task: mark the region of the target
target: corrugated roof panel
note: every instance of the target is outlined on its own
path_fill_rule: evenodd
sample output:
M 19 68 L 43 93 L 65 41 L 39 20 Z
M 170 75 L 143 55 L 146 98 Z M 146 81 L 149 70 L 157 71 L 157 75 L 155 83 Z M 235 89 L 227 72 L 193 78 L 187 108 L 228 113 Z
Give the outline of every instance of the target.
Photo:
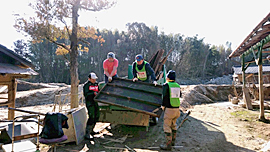
M 154 86 L 154 84 L 141 82 L 133 82 L 132 80 L 119 78 L 115 80 L 114 79 L 111 83 L 107 83 L 98 94 L 94 99 L 95 101 L 112 105 L 121 107 L 127 109 L 143 113 L 154 116 L 158 117 L 160 116 L 155 113 L 153 113 L 153 111 L 161 106 L 162 102 L 162 86 L 160 85 Z
M 258 73 L 258 66 L 250 66 L 246 69 L 245 73 Z M 241 69 L 243 68 L 239 67 L 233 67 L 234 73 L 237 74 L 242 74 L 242 70 Z M 262 68 L 263 72 L 270 72 L 270 65 L 263 65 Z
M 1 63 L 0 64 L 0 73 L 5 74 L 20 74 L 33 75 L 37 75 L 39 74 L 30 68 L 21 68 L 17 66 L 11 64 Z

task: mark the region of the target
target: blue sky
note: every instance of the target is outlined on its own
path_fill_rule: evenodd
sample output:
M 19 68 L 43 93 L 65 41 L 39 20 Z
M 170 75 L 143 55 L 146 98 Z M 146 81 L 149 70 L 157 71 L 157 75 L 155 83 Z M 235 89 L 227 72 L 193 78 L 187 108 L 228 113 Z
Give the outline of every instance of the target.
M 270 12 L 269 8 L 270 4 L 269 0 L 206 0 L 118 0 L 116 6 L 108 10 L 97 12 L 84 12 L 80 13 L 79 22 L 82 25 L 86 25 L 93 26 L 100 29 L 104 28 L 112 30 L 117 29 L 121 31 L 127 31 L 126 24 L 134 22 L 142 22 L 149 26 L 158 26 L 160 32 L 162 31 L 167 34 L 172 33 L 180 33 L 186 36 L 192 37 L 196 35 L 200 38 L 204 38 L 204 42 L 214 45 L 224 45 L 227 41 L 232 42 L 232 49 L 236 49 L 238 46 L 260 21 Z M 25 37 L 13 28 L 14 23 L 15 23 L 13 14 L 18 13 L 31 15 L 33 11 L 28 5 L 29 0 L 9 0 L 4 2 L 6 3 L 0 6 L 0 18 L 2 23 L 0 30 L 0 44 L 12 49 L 14 41 Z

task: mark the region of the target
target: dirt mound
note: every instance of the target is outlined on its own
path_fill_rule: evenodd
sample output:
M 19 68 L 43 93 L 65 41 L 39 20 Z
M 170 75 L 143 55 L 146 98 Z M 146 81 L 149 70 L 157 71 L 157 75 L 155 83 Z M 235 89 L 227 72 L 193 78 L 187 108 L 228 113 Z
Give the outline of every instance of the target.
M 51 104 L 55 102 L 56 96 L 61 94 L 61 101 L 68 100 L 65 102 L 69 102 L 69 96 L 65 96 L 70 93 L 70 85 L 68 85 L 60 83 L 52 83 L 46 84 L 40 83 L 34 84 L 36 83 L 31 83 L 23 81 L 21 81 L 18 83 L 18 87 L 25 88 L 22 90 L 28 90 L 26 91 L 18 91 L 17 90 L 15 103 L 16 107 L 32 106 L 37 105 Z M 79 94 L 81 97 L 82 91 L 82 85 L 79 85 Z M 37 88 L 39 89 L 34 89 Z
M 191 86 L 186 86 L 183 90 L 184 95 L 183 102 L 181 103 L 186 104 L 188 104 L 187 103 L 191 105 L 207 103 L 213 103 L 217 101 L 227 101 L 228 99 L 228 95 L 230 94 L 234 94 L 233 91 L 233 87 L 230 85 L 189 85 Z M 238 90 L 241 89 L 241 86 L 239 86 Z M 181 87 L 183 88 L 182 85 Z
M 67 85 L 63 83 L 33 83 L 21 80 L 17 80 L 17 91 L 26 91 L 38 89 L 45 88 L 54 88 L 63 87 L 67 87 Z

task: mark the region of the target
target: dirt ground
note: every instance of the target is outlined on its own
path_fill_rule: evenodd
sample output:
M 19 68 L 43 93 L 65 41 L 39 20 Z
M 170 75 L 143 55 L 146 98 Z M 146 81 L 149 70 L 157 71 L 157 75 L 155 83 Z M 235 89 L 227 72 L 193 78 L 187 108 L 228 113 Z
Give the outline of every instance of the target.
M 270 143 L 270 123 L 266 123 L 258 121 L 259 113 L 259 109 L 249 110 L 245 109 L 228 101 L 209 104 L 196 105 L 185 109 L 181 108 L 184 113 L 189 109 L 191 113 L 187 120 L 177 131 L 176 145 L 172 151 L 199 152 L 248 152 L 259 151 L 266 146 L 267 143 Z M 150 125 L 148 128 L 139 126 L 132 126 L 111 124 L 98 134 L 93 141 L 84 140 L 76 146 L 75 142 L 68 143 L 57 146 L 57 151 L 62 152 L 88 152 L 133 151 L 148 152 L 161 151 L 158 146 L 163 143 L 165 139 L 163 131 L 163 115 L 161 115 L 157 124 L 155 125 Z M 45 113 L 53 110 L 53 104 L 43 104 L 34 106 L 20 107 L 20 109 Z M 3 120 L 7 118 L 7 107 L 0 107 L 0 120 Z M 52 149 L 47 145 L 41 144 L 41 152 L 46 152 Z M 265 118 L 270 120 L 270 110 L 265 110 Z M 103 123 L 98 123 L 100 124 L 94 129 L 97 130 L 107 124 Z M 177 120 L 177 124 L 180 125 L 184 114 Z M 15 112 L 16 116 L 23 114 L 20 112 Z M 69 106 L 65 105 L 64 109 Z
M 257 121 L 259 114 L 258 110 L 249 111 L 238 106 L 234 105 L 229 102 L 220 102 L 218 103 L 203 105 L 197 105 L 190 108 L 191 113 L 186 122 L 178 129 L 177 134 L 176 147 L 171 151 L 181 151 L 192 152 L 201 151 L 208 152 L 217 151 L 222 152 L 224 151 L 237 152 L 241 151 L 246 152 L 258 151 L 263 148 L 270 139 L 270 124 Z M 96 137 L 95 141 L 84 140 L 78 145 L 74 142 L 64 144 L 57 146 L 57 151 L 62 152 L 67 152 L 114 151 L 128 151 L 127 147 L 131 148 L 136 151 L 162 151 L 157 147 L 165 140 L 162 128 L 163 120 L 162 122 L 162 115 L 157 124 L 149 127 L 147 132 L 146 127 L 135 126 L 117 125 L 111 124 L 108 130 L 108 127 L 100 133 L 101 137 Z M 53 105 L 41 105 L 39 106 L 21 107 L 20 109 L 43 112 L 52 109 Z M 123 143 L 119 142 L 108 142 L 108 139 L 117 139 L 126 137 Z M 41 144 L 41 152 L 46 152 L 50 150 L 49 146 Z M 270 111 L 266 109 L 265 117 L 270 120 Z M 7 109 L 5 108 L 0 108 L 1 114 L 6 113 Z M 182 118 L 180 117 L 177 122 L 178 126 L 181 122 Z M 99 126 L 100 128 L 103 124 L 101 122 Z M 16 115 L 20 115 L 19 111 Z M 98 131 L 98 127 L 94 129 Z

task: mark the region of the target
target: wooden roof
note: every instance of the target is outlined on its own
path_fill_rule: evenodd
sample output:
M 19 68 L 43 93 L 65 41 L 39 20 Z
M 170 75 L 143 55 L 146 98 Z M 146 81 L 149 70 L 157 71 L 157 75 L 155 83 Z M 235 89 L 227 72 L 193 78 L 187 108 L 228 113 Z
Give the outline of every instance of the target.
M 33 70 L 34 66 L 31 62 L 25 59 L 17 54 L 11 50 L 0 44 L 0 74 L 7 74 L 24 75 L 37 75 L 38 73 Z
M 252 31 L 244 40 L 238 47 L 238 48 L 229 55 L 229 58 L 237 57 L 241 55 L 245 52 L 251 47 L 258 43 L 259 42 L 263 39 L 267 37 L 270 33 L 270 12 Z M 263 46 L 263 49 L 269 48 L 270 46 L 270 42 Z
M 258 72 L 258 66 L 254 65 L 256 66 L 248 66 L 246 70 L 245 69 L 245 73 L 249 74 L 253 73 L 251 74 L 257 74 Z M 234 75 L 235 74 L 240 74 L 244 73 L 242 71 L 242 67 L 240 66 L 233 66 Z M 270 71 L 270 65 L 263 65 L 262 68 L 262 72 L 267 73 L 269 73 Z

